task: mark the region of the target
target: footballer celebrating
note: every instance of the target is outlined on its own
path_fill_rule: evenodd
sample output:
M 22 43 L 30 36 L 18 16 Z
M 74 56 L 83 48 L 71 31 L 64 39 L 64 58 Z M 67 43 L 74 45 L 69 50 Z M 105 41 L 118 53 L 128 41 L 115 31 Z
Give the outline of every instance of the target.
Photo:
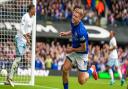
M 64 32 L 60 32 L 60 36 L 67 36 L 72 35 L 72 47 L 66 49 L 66 53 L 68 54 L 66 57 L 66 59 L 62 67 L 62 77 L 64 89 L 68 89 L 68 80 L 69 72 L 73 66 L 77 67 L 78 71 L 78 80 L 79 84 L 83 85 L 89 78 L 92 74 L 95 80 L 99 79 L 98 78 L 98 76 L 96 70 L 95 65 L 92 65 L 90 69 L 87 70 L 88 58 L 88 49 L 89 51 L 88 44 L 88 33 L 84 25 L 81 20 L 83 18 L 84 14 L 84 10 L 80 7 L 75 7 L 73 11 L 71 23 L 71 31 Z

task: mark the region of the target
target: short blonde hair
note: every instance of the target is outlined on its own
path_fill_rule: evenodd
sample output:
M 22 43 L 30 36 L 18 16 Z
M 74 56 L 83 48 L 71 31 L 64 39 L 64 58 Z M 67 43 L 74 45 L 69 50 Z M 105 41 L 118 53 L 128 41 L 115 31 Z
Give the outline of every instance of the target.
M 79 7 L 75 7 L 74 10 L 75 11 L 80 14 L 80 15 L 83 19 L 84 13 L 85 15 L 83 8 Z

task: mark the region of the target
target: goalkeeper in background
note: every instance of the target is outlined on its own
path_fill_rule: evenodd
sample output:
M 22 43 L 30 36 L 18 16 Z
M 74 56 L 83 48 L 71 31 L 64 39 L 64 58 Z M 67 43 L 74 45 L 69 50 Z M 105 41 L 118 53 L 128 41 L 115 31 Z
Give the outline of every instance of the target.
M 20 30 L 17 31 L 17 35 L 15 36 L 16 46 L 16 58 L 13 63 L 11 67 L 11 70 L 9 74 L 8 73 L 7 82 L 6 80 L 5 84 L 8 84 L 14 87 L 14 85 L 12 81 L 13 77 L 14 74 L 18 67 L 18 65 L 20 62 L 22 57 L 25 53 L 25 51 L 28 45 L 29 47 L 30 45 L 30 35 L 32 31 L 33 25 L 33 17 L 35 14 L 35 6 L 33 5 L 29 5 L 28 7 L 28 11 L 27 13 L 23 15 L 20 26 Z

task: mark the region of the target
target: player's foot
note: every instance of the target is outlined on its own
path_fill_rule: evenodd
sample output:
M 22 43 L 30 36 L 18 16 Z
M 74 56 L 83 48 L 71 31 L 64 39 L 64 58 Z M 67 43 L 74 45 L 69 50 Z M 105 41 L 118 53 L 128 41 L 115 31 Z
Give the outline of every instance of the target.
M 12 87 L 14 87 L 14 83 L 13 83 L 12 79 L 8 79 L 9 82 Z
M 92 74 L 94 79 L 97 80 L 98 78 L 98 73 L 97 73 L 95 65 L 93 65 L 90 67 L 94 70 Z
M 125 81 L 124 79 L 121 79 L 121 86 L 123 86 Z
M 112 85 L 116 82 L 113 80 L 112 80 L 110 81 L 110 85 Z
M 10 86 L 14 87 L 14 84 L 12 80 L 13 79 L 7 78 L 7 81 L 3 84 L 8 85 L 12 85 Z

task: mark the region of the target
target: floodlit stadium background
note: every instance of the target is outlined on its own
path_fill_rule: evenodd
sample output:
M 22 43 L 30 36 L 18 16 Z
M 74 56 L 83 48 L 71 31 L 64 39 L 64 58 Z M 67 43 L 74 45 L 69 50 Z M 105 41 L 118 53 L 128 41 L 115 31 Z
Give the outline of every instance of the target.
M 37 31 L 36 60 L 41 60 L 43 69 L 45 69 L 60 70 L 61 66 L 62 65 L 65 58 L 65 54 L 64 50 L 68 47 L 71 46 L 71 40 L 69 37 L 65 38 L 59 37 L 58 33 L 62 31 L 66 31 L 70 30 L 70 24 L 71 14 L 72 16 L 71 10 L 76 6 L 83 6 L 83 7 L 87 13 L 85 17 L 84 16 L 83 21 L 89 33 L 89 49 L 90 47 L 89 54 L 89 66 L 92 64 L 96 64 L 98 72 L 102 72 L 106 71 L 106 64 L 108 56 L 108 49 L 104 47 L 106 45 L 108 46 L 109 41 L 108 36 L 109 38 L 109 33 L 108 31 L 112 30 L 116 32 L 116 37 L 118 45 L 118 54 L 120 63 L 122 63 L 125 58 L 127 58 L 128 54 L 128 42 L 127 38 L 128 28 L 127 29 L 128 23 L 128 2 L 125 0 L 119 0 L 121 1 L 113 0 L 51 0 L 41 0 L 43 1 L 38 0 L 37 3 Z
M 18 89 L 22 89 L 23 88 L 28 89 L 32 88 L 33 89 L 62 89 L 61 73 L 60 70 L 65 58 L 65 49 L 71 46 L 71 38 L 69 37 L 59 37 L 58 33 L 62 31 L 66 31 L 70 30 L 70 21 L 72 13 L 71 14 L 72 9 L 76 6 L 83 6 L 86 12 L 86 14 L 82 21 L 83 21 L 89 33 L 89 60 L 88 67 L 92 66 L 91 65 L 91 64 L 95 64 L 98 72 L 100 80 L 96 81 L 92 79 L 86 84 L 83 86 L 79 86 L 77 82 L 76 74 L 76 69 L 72 69 L 71 74 L 71 75 L 76 77 L 70 77 L 70 88 L 73 89 L 95 89 L 93 88 L 100 89 L 111 89 L 117 89 L 117 88 L 121 89 L 125 89 L 126 85 L 126 83 L 122 88 L 118 79 L 118 75 L 113 67 L 113 71 L 115 71 L 116 83 L 114 86 L 109 86 L 109 81 L 110 77 L 108 73 L 106 68 L 106 64 L 108 57 L 108 49 L 104 47 L 108 45 L 109 41 L 108 36 L 109 38 L 109 31 L 112 30 L 116 32 L 116 37 L 118 44 L 118 54 L 120 63 L 122 64 L 124 60 L 128 58 L 128 39 L 127 41 L 128 35 L 128 1 L 126 0 L 37 0 L 36 17 L 37 21 L 36 38 L 36 54 L 35 63 L 36 75 L 45 76 L 49 76 L 47 77 L 36 77 L 36 82 L 34 87 L 26 86 L 17 86 L 14 88 Z M 3 59 L 7 59 L 10 58 L 14 59 L 15 55 L 15 47 L 14 43 L 10 40 L 9 40 L 7 45 L 6 46 L 0 43 L 0 63 L 3 63 Z M 26 59 L 30 59 L 31 55 L 29 48 L 28 51 L 24 57 L 27 61 L 30 61 Z M 21 17 L 24 13 L 21 12 L 25 12 L 23 8 L 27 7 L 26 6 L 22 6 L 22 7 L 20 15 Z M 10 89 L 10 87 L 8 86 L 1 86 L 0 84 L 0 89 L 4 89 L 5 88 Z M 10 48 L 10 51 L 12 55 L 8 55 L 7 50 L 4 49 Z M 18 25 L 14 25 L 14 28 L 17 29 L 16 26 Z M 7 15 L 6 19 L 8 20 L 9 18 Z M 12 34 L 15 32 L 11 32 L 8 34 Z M 1 39 L 2 38 L 2 34 L 0 34 Z M 5 60 L 4 62 L 9 62 Z M 18 19 L 18 15 L 17 18 L 15 19 Z M 9 26 L 8 24 L 7 29 Z M 2 64 L 1 65 L 0 67 L 2 67 Z M 2 16 L 1 19 L 3 18 Z M 25 65 L 27 64 L 22 64 Z

